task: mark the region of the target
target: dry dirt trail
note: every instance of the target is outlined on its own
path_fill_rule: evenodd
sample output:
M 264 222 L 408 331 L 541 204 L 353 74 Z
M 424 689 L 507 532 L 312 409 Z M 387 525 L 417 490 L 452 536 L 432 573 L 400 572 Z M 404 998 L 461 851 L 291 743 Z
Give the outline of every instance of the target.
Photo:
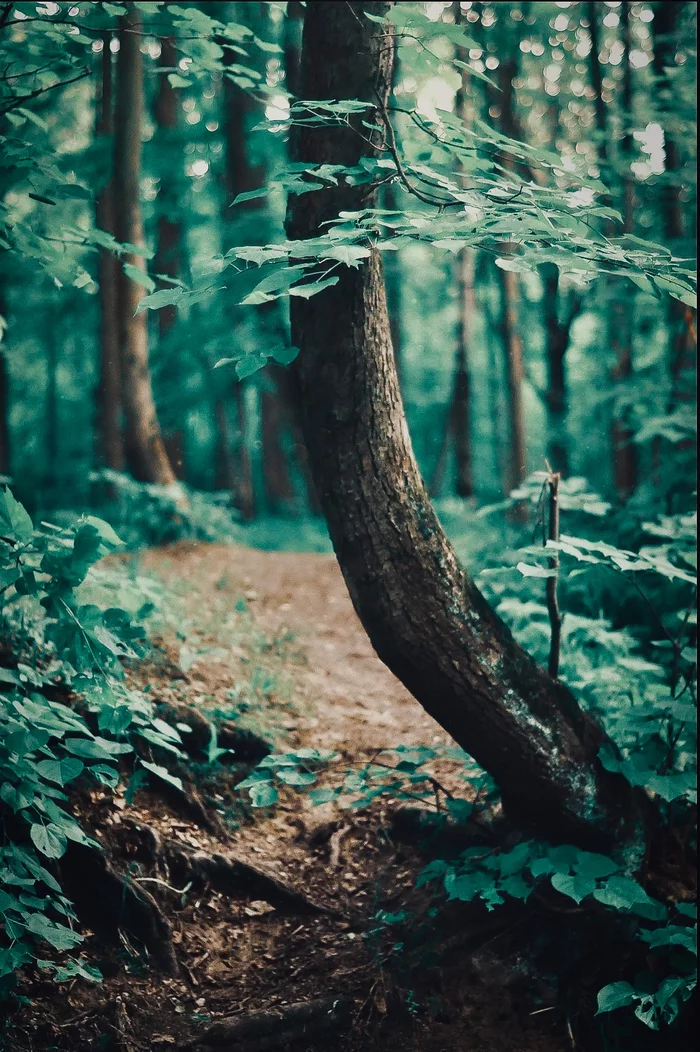
M 194 628 L 204 639 L 212 633 L 219 646 L 226 647 L 225 632 L 220 631 L 232 606 L 232 597 L 244 597 L 258 626 L 274 639 L 290 629 L 304 652 L 307 663 L 294 669 L 296 698 L 310 713 L 296 728 L 307 739 L 304 744 L 356 754 L 404 744 L 446 744 L 450 739 L 376 656 L 353 608 L 335 556 L 264 551 L 224 545 L 179 545 L 169 549 L 146 553 L 141 571 L 157 574 L 184 597 L 188 612 L 199 611 Z M 218 655 L 222 665 L 236 674 L 239 665 L 235 648 L 227 655 Z M 195 666 L 192 679 L 195 685 L 199 674 Z
M 306 793 L 283 788 L 275 808 L 253 810 L 237 786 L 242 771 L 225 763 L 206 764 L 202 757 L 191 769 L 206 821 L 183 808 L 182 795 L 152 781 L 129 804 L 123 792 L 93 791 L 78 802 L 85 824 L 102 843 L 115 871 L 151 893 L 169 932 L 179 974 L 171 978 L 144 964 L 143 949 L 119 927 L 117 940 L 87 939 L 84 954 L 104 972 L 103 985 L 75 984 L 65 992 L 50 983 L 35 983 L 19 1023 L 17 1051 L 103 1049 L 109 1052 L 191 1052 L 287 1050 L 296 1052 L 563 1052 L 571 1048 L 558 1010 L 531 1013 L 548 1001 L 503 985 L 501 967 L 475 965 L 484 937 L 476 932 L 478 946 L 426 966 L 425 938 L 475 937 L 455 914 L 432 915 L 432 895 L 414 886 L 426 857 L 391 833 L 397 802 L 382 798 L 363 810 L 340 809 L 334 801 L 313 808 Z M 269 738 L 278 752 L 307 745 L 339 753 L 338 766 L 321 776 L 323 785 L 396 745 L 448 745 L 448 738 L 377 658 L 356 616 L 333 555 L 264 552 L 237 546 L 182 543 L 129 556 L 137 589 L 162 588 L 157 659 L 136 666 L 132 676 L 154 701 L 195 708 L 214 721 L 236 719 Z M 224 1019 L 250 1027 L 252 1014 L 271 1010 L 288 1019 L 291 1005 L 317 1003 L 321 997 L 345 1003 L 342 1023 L 291 1042 L 271 1037 L 203 1041 Z M 256 879 L 247 884 L 201 873 L 193 880 L 177 866 L 182 858 L 227 859 L 283 883 L 293 897 L 281 901 Z M 464 768 L 448 761 L 438 772 L 445 786 L 466 792 Z M 380 914 L 394 914 L 396 926 L 383 924 Z

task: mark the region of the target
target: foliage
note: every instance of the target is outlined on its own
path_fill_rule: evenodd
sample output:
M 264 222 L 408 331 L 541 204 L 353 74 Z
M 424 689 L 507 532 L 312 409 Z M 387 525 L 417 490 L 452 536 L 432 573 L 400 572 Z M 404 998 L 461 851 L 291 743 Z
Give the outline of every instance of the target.
M 53 971 L 57 982 L 77 976 L 95 981 L 100 975 L 81 958 L 49 960 L 39 953 L 45 943 L 62 953 L 75 949 L 82 940 L 71 904 L 62 891 L 56 864 L 73 842 L 102 850 L 69 810 L 69 794 L 79 786 L 97 784 L 114 790 L 121 780 L 120 763 L 126 757 L 133 761 L 130 788 L 133 793 L 149 774 L 180 787 L 181 783 L 152 754 L 181 756 L 179 732 L 156 716 L 154 706 L 143 694 L 126 686 L 121 662 L 142 652 L 144 629 L 121 607 L 102 607 L 82 601 L 81 592 L 95 562 L 122 545 L 110 525 L 90 515 L 63 529 L 42 522 L 36 530 L 23 507 L 5 486 L 0 491 L 0 509 L 3 637 L 12 644 L 0 673 L 0 799 L 8 840 L 0 850 L 4 891 L 0 895 L 5 942 L 0 951 L 0 979 L 31 961 Z M 136 757 L 133 744 L 137 737 L 145 746 Z

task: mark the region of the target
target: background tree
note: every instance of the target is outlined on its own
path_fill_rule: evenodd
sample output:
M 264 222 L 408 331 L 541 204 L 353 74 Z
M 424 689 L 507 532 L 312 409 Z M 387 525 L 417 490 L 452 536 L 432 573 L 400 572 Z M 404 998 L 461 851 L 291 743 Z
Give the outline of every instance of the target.
M 137 479 L 167 486 L 175 482 L 175 475 L 169 462 L 161 434 L 152 390 L 148 361 L 148 330 L 147 313 L 136 313 L 145 291 L 141 276 L 146 270 L 144 259 L 138 250 L 144 247 L 139 188 L 143 110 L 143 60 L 139 44 L 141 22 L 136 8 L 130 4 L 121 22 L 117 68 L 117 93 L 115 129 L 114 192 L 117 239 L 136 248 L 125 254 L 119 281 L 119 324 L 121 388 L 124 408 L 126 453 L 132 472 Z

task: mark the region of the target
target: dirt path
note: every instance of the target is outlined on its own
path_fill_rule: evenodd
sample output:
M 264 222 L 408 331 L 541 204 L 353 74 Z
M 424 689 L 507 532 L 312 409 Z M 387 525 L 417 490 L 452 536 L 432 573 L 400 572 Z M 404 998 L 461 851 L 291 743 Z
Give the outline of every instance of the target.
M 199 611 L 198 631 L 226 646 L 225 624 L 234 598 L 245 597 L 257 624 L 272 638 L 293 631 L 306 656 L 306 665 L 294 670 L 297 698 L 310 713 L 297 727 L 307 743 L 323 749 L 338 749 L 349 756 L 403 744 L 446 744 L 450 739 L 378 659 L 354 611 L 335 557 L 328 555 L 268 552 L 229 546 L 178 546 L 164 552 L 154 551 L 145 555 L 143 570 L 158 575 L 185 597 L 187 608 Z M 237 658 L 235 650 L 221 656 L 222 664 L 236 674 Z
M 570 1046 L 557 1011 L 532 1014 L 533 1002 L 504 986 L 501 975 L 474 967 L 475 953 L 425 968 L 422 934 L 437 931 L 429 893 L 415 890 L 416 876 L 426 861 L 413 846 L 403 846 L 389 834 L 394 804 L 379 799 L 367 810 L 342 810 L 332 802 L 313 808 L 306 794 L 284 788 L 274 809 L 252 811 L 236 786 L 241 772 L 225 764 L 199 762 L 193 766 L 197 789 L 216 825 L 208 830 L 183 811 L 177 792 L 166 799 L 152 782 L 129 804 L 123 794 L 96 790 L 80 802 L 83 821 L 102 842 L 116 869 L 152 892 L 170 928 L 181 976 L 167 979 L 143 963 L 143 952 L 119 931 L 122 946 L 89 938 L 84 951 L 106 976 L 102 987 L 76 984 L 65 994 L 49 983 L 35 982 L 18 1022 L 17 1050 L 101 1048 L 113 1052 L 198 1049 L 201 1033 L 218 1021 L 326 997 L 347 999 L 349 1017 L 339 1030 L 281 1046 L 297 1052 L 527 1052 L 562 1052 Z M 355 615 L 333 556 L 273 553 L 230 546 L 181 544 L 130 558 L 137 578 L 160 582 L 164 591 L 159 630 L 162 658 L 137 667 L 134 679 L 156 702 L 192 706 L 213 720 L 236 720 L 273 740 L 276 750 L 308 746 L 339 752 L 341 769 L 360 766 L 379 751 L 399 745 L 447 745 L 447 737 L 376 657 Z M 232 857 L 278 879 L 326 911 L 315 914 L 271 902 L 263 886 L 221 889 L 212 879 L 193 884 L 171 862 L 178 851 Z M 222 1047 L 249 1050 L 259 1046 L 227 1042 Z

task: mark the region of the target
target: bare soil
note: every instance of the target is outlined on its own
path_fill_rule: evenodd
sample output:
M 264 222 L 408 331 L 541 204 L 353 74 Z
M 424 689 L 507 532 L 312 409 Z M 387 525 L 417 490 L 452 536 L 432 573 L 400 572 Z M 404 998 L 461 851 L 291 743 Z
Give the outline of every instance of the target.
M 334 803 L 313 808 L 305 795 L 285 789 L 275 809 L 254 812 L 234 786 L 242 772 L 202 763 L 197 771 L 198 792 L 214 823 L 209 831 L 184 815 L 175 797 L 147 788 L 128 806 L 123 796 L 94 792 L 75 803 L 119 870 L 152 893 L 169 922 L 181 974 L 164 977 L 123 931 L 116 945 L 96 934 L 87 939 L 84 956 L 101 966 L 105 979 L 100 987 L 77 981 L 60 989 L 37 974 L 27 977 L 20 992 L 28 999 L 13 1010 L 11 1048 L 21 1050 L 113 1049 L 119 1052 L 197 1047 L 208 1027 L 218 1021 L 326 997 L 344 1003 L 342 1024 L 280 1045 L 229 1039 L 217 1047 L 242 1050 L 269 1048 L 453 1052 L 563 1052 L 572 1048 L 568 1021 L 545 985 L 518 981 L 518 960 L 495 962 L 488 954 L 489 933 L 480 938 L 474 914 L 447 913 L 433 922 L 431 893 L 413 886 L 424 860 L 415 846 L 398 844 L 389 834 L 395 805 L 382 801 L 364 811 L 339 810 Z M 195 706 L 213 718 L 233 718 L 271 739 L 277 751 L 304 745 L 339 752 L 341 768 L 358 766 L 395 745 L 448 744 L 446 736 L 376 657 L 355 615 L 333 556 L 272 553 L 230 546 L 182 544 L 144 553 L 138 572 L 163 582 L 168 596 L 157 655 L 132 673 L 155 700 Z M 277 879 L 323 910 L 312 914 L 291 904 L 270 904 L 263 893 L 216 890 L 212 883 L 183 888 L 152 847 L 235 856 Z M 437 929 L 454 950 L 433 960 L 421 953 L 419 934 Z M 378 910 L 408 914 L 408 921 L 389 929 L 377 921 Z M 439 777 L 461 792 L 469 791 L 449 763 Z

